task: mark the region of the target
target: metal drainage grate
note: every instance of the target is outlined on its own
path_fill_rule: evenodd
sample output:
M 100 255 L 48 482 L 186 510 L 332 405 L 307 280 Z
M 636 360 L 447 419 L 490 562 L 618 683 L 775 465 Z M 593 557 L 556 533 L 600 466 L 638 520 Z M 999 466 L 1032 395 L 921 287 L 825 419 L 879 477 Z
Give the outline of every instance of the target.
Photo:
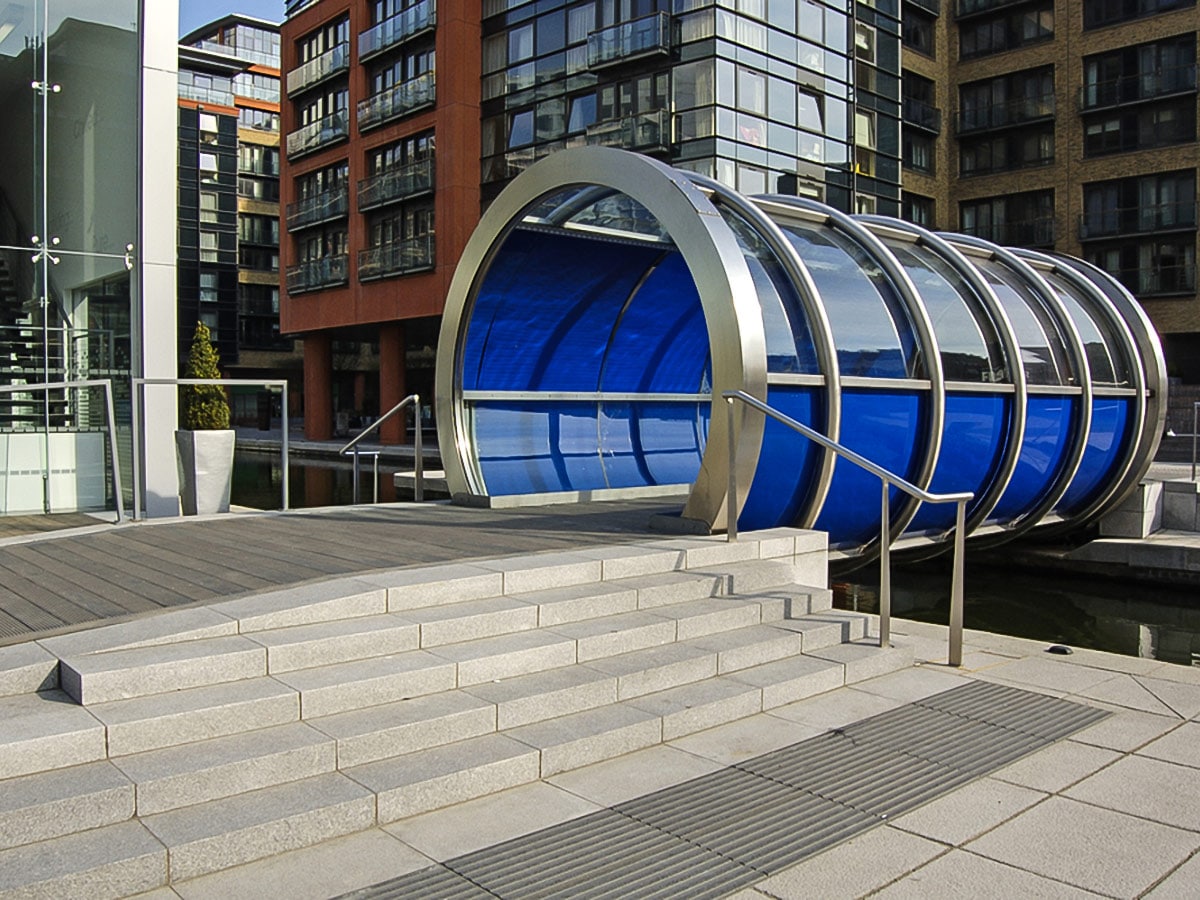
M 391 898 L 521 898 L 717 898 L 750 885 L 1107 717 L 1108 712 L 998 684 L 973 682 L 828 733 L 602 811 L 446 861 L 439 865 L 343 896 L 359 900 Z

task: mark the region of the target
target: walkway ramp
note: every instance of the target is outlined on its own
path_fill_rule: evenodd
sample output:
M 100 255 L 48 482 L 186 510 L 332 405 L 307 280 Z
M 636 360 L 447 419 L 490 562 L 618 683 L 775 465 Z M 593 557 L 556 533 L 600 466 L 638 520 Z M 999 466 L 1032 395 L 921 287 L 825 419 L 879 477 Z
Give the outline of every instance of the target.
M 733 544 L 714 538 L 670 539 L 377 572 L 262 593 L 0 649 L 0 892 L 118 897 L 181 881 L 544 778 L 725 723 L 911 664 L 911 649 L 881 649 L 864 637 L 866 617 L 831 610 L 824 534 L 782 529 L 752 534 Z

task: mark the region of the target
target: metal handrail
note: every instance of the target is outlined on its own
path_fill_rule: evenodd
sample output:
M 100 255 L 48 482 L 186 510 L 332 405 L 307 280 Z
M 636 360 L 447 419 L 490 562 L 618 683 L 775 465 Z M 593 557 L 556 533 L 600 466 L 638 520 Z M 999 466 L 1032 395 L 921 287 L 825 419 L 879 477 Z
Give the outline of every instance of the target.
M 404 398 L 386 413 L 350 441 L 338 451 L 341 456 L 353 450 L 353 503 L 359 503 L 360 455 L 357 445 L 370 434 L 376 432 L 389 419 L 411 404 L 415 407 L 414 426 L 414 502 L 423 502 L 423 467 L 420 410 L 420 398 L 418 394 L 413 394 Z M 374 502 L 378 502 L 379 473 L 378 468 L 379 451 L 367 451 L 374 456 Z
M 289 462 L 288 409 L 288 386 L 286 380 L 270 379 L 262 380 L 250 379 L 143 378 L 135 377 L 131 379 L 133 393 L 131 400 L 133 453 L 132 458 L 134 519 L 141 519 L 140 460 L 144 450 L 144 437 L 140 425 L 140 402 L 145 396 L 141 389 L 148 385 L 166 386 L 199 385 L 276 387 L 281 388 L 281 425 L 282 429 L 281 448 L 281 464 L 282 468 L 281 499 L 283 512 L 289 511 Z
M 727 500 L 727 541 L 737 541 L 737 501 L 736 458 L 737 435 L 735 427 L 734 400 L 739 401 L 754 409 L 767 415 L 796 432 L 881 479 L 882 487 L 880 553 L 880 624 L 879 647 L 890 647 L 891 588 L 890 573 L 889 486 L 894 485 L 917 500 L 928 503 L 953 502 L 957 504 L 952 574 L 948 661 L 951 666 L 960 666 L 962 661 L 963 599 L 965 528 L 965 505 L 975 497 L 973 492 L 937 494 L 924 490 L 808 426 L 789 417 L 742 391 L 728 391 L 721 394 L 727 404 L 729 433 L 729 480 Z
M 1197 437 L 1198 425 L 1200 425 L 1200 402 L 1193 402 L 1192 451 L 1191 480 L 1196 482 L 1197 476 Z
M 42 391 L 47 393 L 51 390 L 61 390 L 77 388 L 103 387 L 105 392 L 107 429 L 109 437 L 109 450 L 111 458 L 113 486 L 117 510 L 117 523 L 124 521 L 125 517 L 116 433 L 115 415 L 111 379 L 94 379 L 46 383 L 36 383 L 21 385 L 0 385 L 0 394 L 22 393 Z M 43 475 L 44 482 L 48 479 L 50 460 L 47 452 L 46 471 Z M 44 489 L 47 499 L 47 513 L 48 511 L 48 487 Z

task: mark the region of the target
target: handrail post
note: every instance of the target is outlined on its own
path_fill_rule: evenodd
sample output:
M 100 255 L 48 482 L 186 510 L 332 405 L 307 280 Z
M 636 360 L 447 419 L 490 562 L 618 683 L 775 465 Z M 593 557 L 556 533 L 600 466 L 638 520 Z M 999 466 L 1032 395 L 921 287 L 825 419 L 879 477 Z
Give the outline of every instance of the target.
M 132 457 L 131 462 L 132 492 L 134 509 L 133 516 L 135 521 L 142 519 L 141 494 L 141 470 L 140 461 L 144 446 L 140 423 L 140 406 L 144 392 L 143 379 L 136 377 L 131 377 L 131 443 Z
M 414 395 L 414 502 L 423 502 L 423 458 L 420 401 L 419 395 Z
M 281 401 L 281 427 L 282 431 L 281 442 L 282 492 L 282 508 L 284 512 L 289 511 L 290 505 L 289 434 L 287 383 L 285 379 L 281 385 L 282 390 Z
M 728 414 L 728 462 L 727 517 L 727 542 L 736 542 L 738 538 L 736 505 L 737 501 L 737 488 L 736 459 L 737 443 L 735 431 L 735 414 L 733 398 L 726 398 Z
M 115 410 L 112 391 L 112 384 L 110 379 L 105 379 L 103 384 L 104 388 L 109 439 L 109 451 L 112 458 L 112 472 L 114 492 L 117 509 L 117 523 L 123 522 L 126 518 L 123 500 L 123 488 L 120 477 L 120 469 L 116 431 Z
M 1192 448 L 1192 457 L 1191 478 L 1194 482 L 1197 477 L 1197 436 L 1198 414 L 1200 411 L 1200 403 L 1193 402 L 1193 409 Z
M 889 482 L 885 479 L 881 479 L 882 483 L 880 553 L 879 641 L 879 647 L 884 648 L 890 647 L 891 588 L 890 579 L 890 545 Z
M 379 501 L 379 453 L 374 453 L 373 464 L 373 503 L 377 504 Z
M 359 460 L 359 451 L 356 445 L 353 449 L 352 488 L 353 503 L 357 505 L 359 501 L 359 481 L 360 477 Z
M 962 664 L 965 562 L 964 558 L 965 536 L 965 516 L 966 500 L 959 500 L 957 505 L 950 607 L 948 662 L 949 666 L 958 667 Z

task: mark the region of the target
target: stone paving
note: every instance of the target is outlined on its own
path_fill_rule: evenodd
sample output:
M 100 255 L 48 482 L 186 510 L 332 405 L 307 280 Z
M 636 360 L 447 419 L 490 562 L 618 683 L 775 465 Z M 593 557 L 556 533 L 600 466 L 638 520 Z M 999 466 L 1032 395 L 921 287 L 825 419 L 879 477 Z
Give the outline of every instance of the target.
M 252 895 L 323 898 L 357 890 L 707 773 L 975 679 L 995 681 L 1104 708 L 1113 714 L 1102 722 L 734 895 L 736 900 L 863 897 L 1148 897 L 1157 900 L 1200 897 L 1200 670 L 1082 649 L 1069 656 L 1048 655 L 1045 644 L 981 632 L 968 632 L 962 669 L 947 668 L 944 627 L 894 620 L 896 641 L 913 645 L 918 663 L 912 668 L 821 695 L 764 714 L 494 795 L 153 892 L 145 897 L 217 898 Z

